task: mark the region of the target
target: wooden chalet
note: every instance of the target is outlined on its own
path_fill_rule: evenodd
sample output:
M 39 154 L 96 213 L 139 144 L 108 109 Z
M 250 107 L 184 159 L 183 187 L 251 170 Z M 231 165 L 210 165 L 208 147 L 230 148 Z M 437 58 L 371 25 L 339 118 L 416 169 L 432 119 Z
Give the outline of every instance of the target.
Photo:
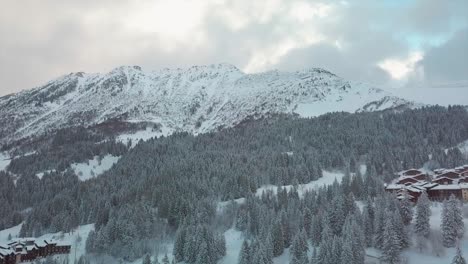
M 448 199 L 451 195 L 468 202 L 468 175 L 468 165 L 464 165 L 453 169 L 435 169 L 432 181 L 430 175 L 416 169 L 412 169 L 396 173 L 399 177 L 394 180 L 391 184 L 386 185 L 385 190 L 396 194 L 399 199 L 403 199 L 407 195 L 411 201 L 417 201 L 422 192 L 426 191 L 430 200 L 443 200 Z
M 37 259 L 44 258 L 48 256 L 60 254 L 69 254 L 71 249 L 71 245 L 61 244 L 52 240 L 37 240 L 37 241 L 33 238 L 26 238 L 28 239 L 23 239 L 12 242 L 4 246 L 0 246 L 0 264 L 15 264 L 25 262 L 31 262 Z

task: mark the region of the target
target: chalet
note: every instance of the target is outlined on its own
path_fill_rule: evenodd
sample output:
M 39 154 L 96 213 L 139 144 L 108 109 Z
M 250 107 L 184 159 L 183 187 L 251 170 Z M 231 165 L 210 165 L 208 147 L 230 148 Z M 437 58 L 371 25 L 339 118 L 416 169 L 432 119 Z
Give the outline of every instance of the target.
M 416 183 L 420 180 L 415 179 L 411 177 L 401 177 L 397 179 L 395 183 L 398 184 L 411 184 Z
M 52 240 L 37 240 L 37 241 L 33 238 L 24 238 L 9 243 L 5 246 L 0 246 L 0 264 L 14 264 L 22 262 L 31 262 L 37 259 L 46 257 L 51 255 L 62 254 L 69 254 L 71 249 L 71 245 L 61 244 Z
M 435 179 L 431 182 L 437 183 L 441 185 L 447 185 L 454 184 L 455 182 L 455 180 L 447 177 L 440 177 Z
M 412 169 L 396 173 L 399 177 L 386 186 L 386 191 L 395 193 L 399 199 L 403 199 L 406 195 L 413 201 L 417 201 L 422 192 L 426 191 L 430 200 L 441 200 L 448 199 L 451 195 L 468 202 L 468 175 L 468 165 L 464 165 L 453 169 L 435 169 L 433 175 L 435 178 L 431 180 L 429 175 L 433 173 L 424 173 L 420 170 Z
M 0 264 L 15 264 L 16 262 L 16 256 L 14 252 L 8 248 L 0 246 Z
M 461 186 L 457 184 L 450 184 L 448 185 L 439 185 L 427 191 L 429 197 L 433 200 L 442 200 L 449 199 L 451 195 L 453 195 L 457 198 L 459 199 L 463 199 L 462 190 Z
M 448 170 L 450 171 L 447 171 L 438 175 L 437 174 L 437 178 L 445 177 L 448 178 L 453 179 L 457 179 L 461 177 L 460 173 L 457 172 L 453 170 Z

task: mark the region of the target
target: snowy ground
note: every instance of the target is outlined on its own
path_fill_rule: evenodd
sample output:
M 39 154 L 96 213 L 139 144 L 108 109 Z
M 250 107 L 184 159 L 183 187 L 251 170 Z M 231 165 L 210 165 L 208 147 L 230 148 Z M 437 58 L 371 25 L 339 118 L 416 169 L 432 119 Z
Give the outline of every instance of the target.
M 71 245 L 72 247 L 71 251 L 69 255 L 69 263 L 75 263 L 75 256 L 77 260 L 80 256 L 85 254 L 85 243 L 87 238 L 90 231 L 94 229 L 94 225 L 92 224 L 80 226 L 74 231 L 70 233 L 61 233 L 47 234 L 35 239 L 39 240 L 53 239 L 62 243 Z M 21 228 L 21 223 L 20 225 L 4 230 L 0 231 L 0 245 L 6 245 L 9 241 L 7 236 L 11 235 L 13 239 L 17 238 Z
M 160 130 L 153 130 L 153 128 L 149 126 L 144 130 L 141 130 L 134 133 L 128 134 L 122 134 L 117 137 L 117 140 L 123 142 L 121 143 L 127 144 L 127 142 L 131 140 L 132 144 L 131 145 L 131 147 L 137 146 L 135 145 L 141 140 L 145 141 L 150 139 L 153 138 L 158 138 L 162 136 L 167 136 L 173 133 L 174 131 L 164 126 L 161 127 Z
M 53 172 L 56 170 L 46 170 L 46 171 L 38 173 L 36 175 L 39 179 L 43 179 L 41 178 L 45 175 L 44 174 Z
M 0 152 L 0 171 L 5 170 L 7 166 L 8 166 L 11 161 L 10 156 L 5 153 Z
M 100 162 L 99 161 L 98 156 L 95 156 L 93 160 L 90 160 L 86 163 L 74 163 L 70 166 L 78 176 L 81 181 L 84 181 L 95 177 L 110 169 L 120 158 L 120 157 L 108 154 L 102 158 Z
M 299 195 L 301 198 L 306 191 L 315 190 L 323 186 L 331 185 L 336 180 L 340 183 L 344 175 L 342 172 L 336 171 L 332 172 L 328 171 L 323 171 L 323 177 L 315 181 L 312 181 L 306 184 L 298 184 L 298 191 Z M 256 190 L 256 196 L 261 196 L 264 191 L 272 191 L 276 196 L 277 188 L 279 186 L 273 185 L 266 185 L 261 187 Z M 224 201 L 218 203 L 217 208 L 218 211 L 222 211 L 228 204 L 232 202 L 232 201 Z M 238 198 L 233 201 L 239 204 L 245 203 L 245 198 Z M 290 185 L 285 185 L 281 188 L 286 188 L 288 191 L 294 186 Z
M 299 184 L 298 187 L 298 193 L 301 198 L 306 191 L 315 190 L 323 186 L 331 185 L 336 179 L 339 183 L 340 182 L 344 175 L 342 172 L 337 172 L 323 171 L 323 177 L 322 177 L 315 181 L 311 181 L 310 183 L 304 184 Z M 257 196 L 261 196 L 264 191 L 272 191 L 275 195 L 277 190 L 277 186 L 275 185 L 267 185 L 261 187 L 257 189 L 256 194 Z M 293 186 L 291 185 L 286 185 L 281 187 L 285 188 L 289 191 Z

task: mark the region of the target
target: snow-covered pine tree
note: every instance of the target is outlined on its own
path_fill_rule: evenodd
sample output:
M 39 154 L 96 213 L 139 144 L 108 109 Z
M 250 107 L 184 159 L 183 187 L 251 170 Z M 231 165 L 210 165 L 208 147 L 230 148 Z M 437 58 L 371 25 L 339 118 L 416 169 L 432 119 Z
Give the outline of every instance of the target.
M 207 243 L 203 242 L 202 243 L 200 246 L 200 250 L 198 252 L 195 264 L 212 264 L 216 263 L 214 259 L 212 257 L 208 249 Z
M 408 230 L 405 225 L 401 217 L 401 216 L 400 212 L 396 211 L 393 215 L 393 224 L 395 228 L 396 226 L 397 235 L 402 249 L 408 248 L 410 244 L 410 239 L 408 234 Z
M 464 232 L 464 227 L 463 218 L 459 204 L 459 201 L 452 195 L 448 201 L 444 201 L 443 206 L 441 224 L 442 237 L 443 245 L 446 247 L 454 247 L 458 239 L 463 236 Z
M 149 255 L 147 254 L 146 254 L 143 259 L 142 264 L 151 264 L 151 260 Z
M 312 214 L 309 208 L 306 207 L 304 211 L 303 222 L 303 226 L 307 234 L 307 237 L 310 238 L 311 236 L 311 229 L 313 218 Z
M 354 264 L 356 263 L 352 262 L 353 258 L 352 243 L 351 239 L 345 238 L 343 241 L 341 256 L 341 264 Z
M 409 199 L 408 193 L 407 193 L 405 189 L 404 193 L 402 201 L 401 199 L 399 205 L 399 211 L 404 224 L 408 226 L 411 222 L 413 217 L 413 212 L 411 203 Z
M 162 264 L 169 264 L 170 262 L 168 257 L 166 253 L 162 260 Z
M 173 254 L 176 262 L 180 262 L 184 260 L 184 256 L 185 238 L 186 234 L 185 227 L 181 226 L 180 226 L 177 231 L 174 244 L 173 250 Z
M 281 220 L 279 219 L 273 224 L 272 231 L 272 236 L 273 252 L 273 256 L 276 257 L 282 254 L 284 249 L 284 235 Z
M 393 224 L 392 214 L 387 214 L 384 231 L 384 238 L 382 252 L 382 259 L 387 262 L 391 264 L 398 263 L 400 259 L 400 255 L 401 249 L 400 243 L 396 229 L 396 228 Z
M 241 249 L 239 253 L 238 262 L 238 264 L 247 264 L 251 263 L 252 256 L 251 255 L 250 247 L 247 241 L 248 240 L 244 240 Z
M 337 236 L 334 236 L 332 246 L 331 252 L 330 263 L 341 263 L 342 242 L 342 241 L 341 237 Z
M 423 192 L 418 199 L 418 201 L 416 207 L 416 221 L 414 229 L 416 234 L 427 238 L 429 236 L 430 230 L 430 225 L 429 220 L 431 212 L 430 209 L 430 203 L 426 192 Z
M 453 259 L 451 263 L 454 264 L 465 264 L 467 263 L 464 257 L 463 256 L 459 246 L 457 246 L 456 254 Z
M 376 248 L 381 249 L 383 248 L 384 241 L 385 219 L 385 204 L 381 196 L 379 199 L 376 199 L 375 213 L 374 224 L 374 243 L 373 243 Z
M 320 244 L 321 240 L 321 234 L 322 230 L 321 221 L 321 217 L 316 215 L 315 214 L 312 218 L 311 228 L 310 232 L 310 236 L 312 244 L 312 245 L 317 246 Z
M 292 259 L 294 259 L 299 262 L 304 260 L 304 256 L 306 256 L 305 260 L 306 258 L 307 260 L 307 254 L 308 250 L 307 239 L 306 234 L 304 230 L 301 230 L 301 231 L 297 233 L 293 240 L 293 242 L 290 251 Z
M 454 228 L 456 229 L 458 238 L 462 238 L 464 234 L 465 229 L 464 226 L 463 217 L 461 207 L 461 201 L 457 199 L 454 195 L 451 195 L 449 202 L 450 206 L 453 208 L 452 211 L 454 221 Z

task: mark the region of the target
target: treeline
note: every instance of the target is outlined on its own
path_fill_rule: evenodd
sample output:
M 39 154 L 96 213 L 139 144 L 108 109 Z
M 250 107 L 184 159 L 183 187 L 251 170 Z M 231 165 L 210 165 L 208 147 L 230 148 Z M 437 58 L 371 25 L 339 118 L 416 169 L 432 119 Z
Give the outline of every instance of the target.
M 128 146 L 111 138 L 111 139 L 106 138 L 103 134 L 96 133 L 83 127 L 77 127 L 59 130 L 49 139 L 42 139 L 42 142 L 33 144 L 34 146 L 33 151 L 12 159 L 8 167 L 8 171 L 18 175 L 33 174 L 49 170 L 65 171 L 73 163 L 80 163 L 94 158 L 94 156 L 103 156 L 107 154 L 111 154 L 115 156 L 119 156 L 127 152 Z

